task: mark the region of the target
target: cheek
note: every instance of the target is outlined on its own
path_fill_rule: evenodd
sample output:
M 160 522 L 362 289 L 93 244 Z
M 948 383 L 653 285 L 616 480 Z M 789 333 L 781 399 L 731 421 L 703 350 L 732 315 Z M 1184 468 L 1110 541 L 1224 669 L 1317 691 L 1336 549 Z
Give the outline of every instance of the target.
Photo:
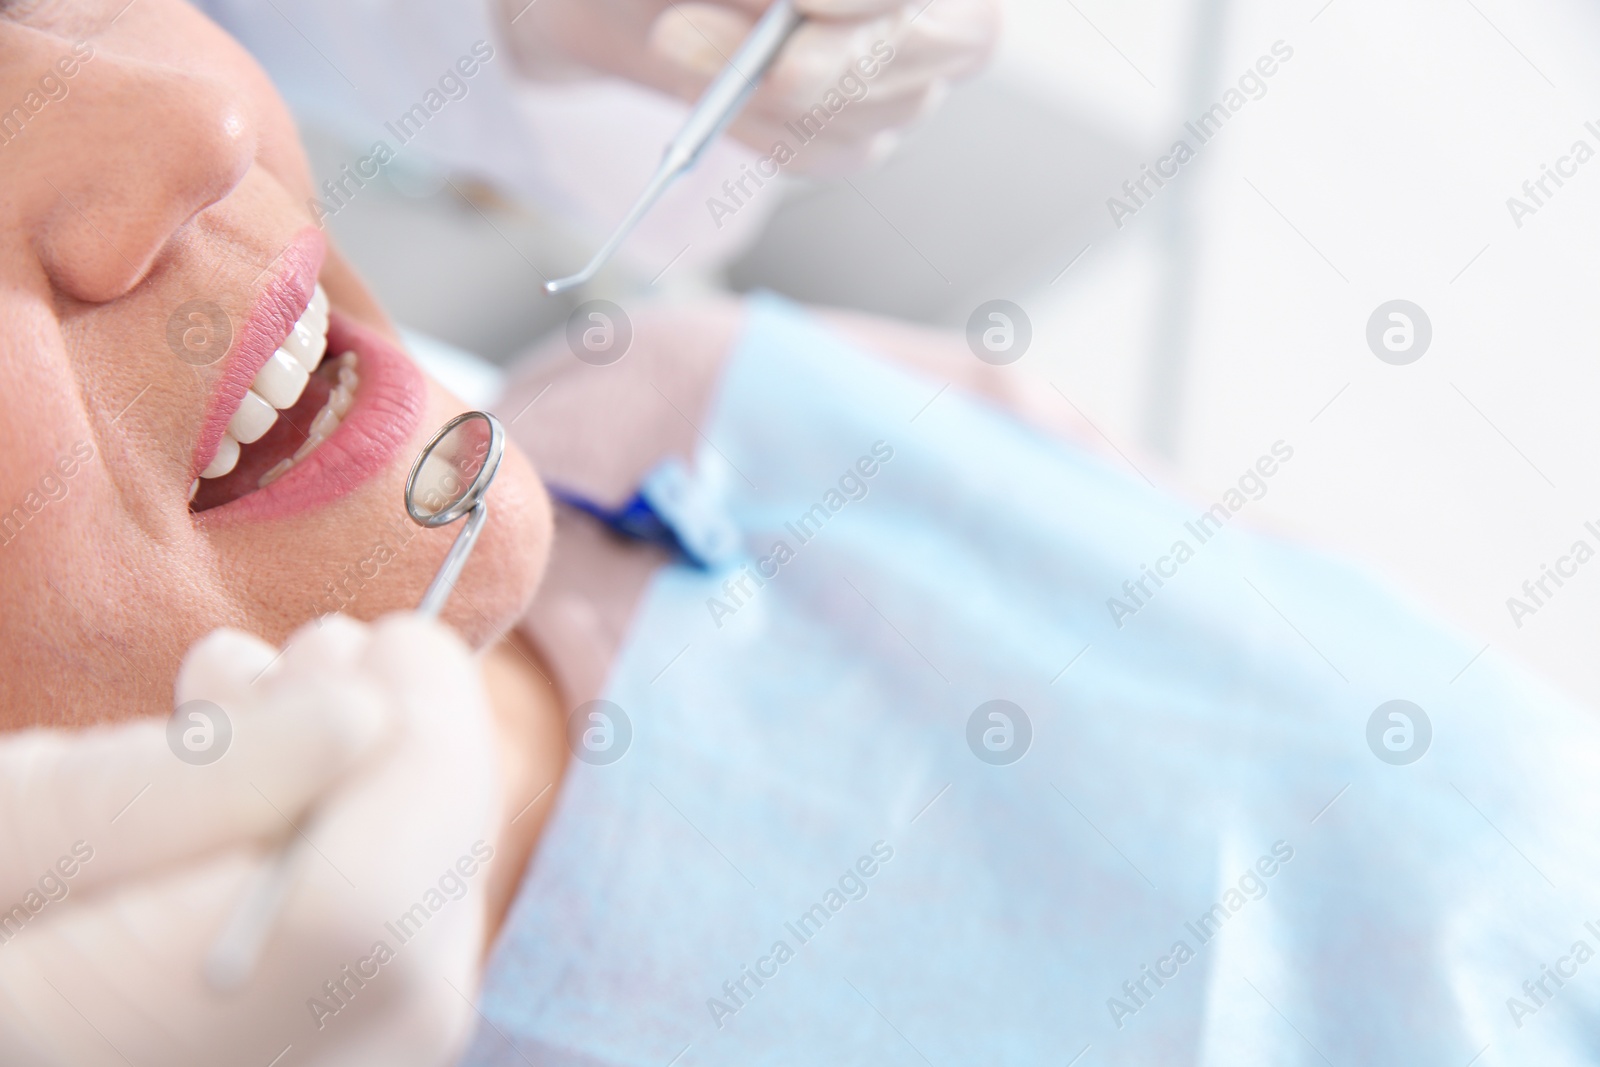
M 509 446 L 488 498 L 489 520 L 444 615 L 476 648 L 488 643 L 520 619 L 536 591 L 549 558 L 553 524 L 549 498 L 527 459 L 513 446 Z M 452 541 L 456 532 L 452 527 L 448 534 Z
M 322 613 L 340 612 L 368 622 L 396 611 L 414 610 L 462 528 L 463 520 L 440 529 L 422 529 L 409 521 L 401 505 L 403 480 L 413 454 L 410 450 L 396 469 L 348 500 L 339 519 L 302 532 L 292 548 L 280 540 L 261 544 L 253 536 L 238 557 L 253 573 L 249 594 L 261 616 L 253 631 L 279 642 L 300 625 Z M 551 545 L 552 519 L 549 501 L 539 480 L 521 451 L 509 445 L 487 497 L 489 518 L 441 615 L 476 648 L 484 645 L 514 625 L 531 600 L 545 569 Z M 417 444 L 461 407 L 435 389 Z
M 39 489 L 41 478 L 52 472 L 59 455 L 70 454 L 72 443 L 90 437 L 78 386 L 58 327 L 49 316 L 44 302 L 0 301 L 0 373 L 5 383 L 4 397 L 0 397 L 0 507 L 8 510 L 28 492 Z

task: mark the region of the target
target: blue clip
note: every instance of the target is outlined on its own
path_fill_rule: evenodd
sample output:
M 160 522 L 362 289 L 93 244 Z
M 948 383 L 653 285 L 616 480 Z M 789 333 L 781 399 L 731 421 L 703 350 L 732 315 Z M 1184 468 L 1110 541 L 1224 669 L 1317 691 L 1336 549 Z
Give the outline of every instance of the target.
M 591 516 L 624 538 L 660 545 L 698 569 L 711 570 L 735 557 L 740 551 L 738 531 L 727 516 L 679 459 L 669 457 L 652 469 L 633 496 L 619 508 L 611 509 L 581 494 L 551 484 L 548 491 L 558 501 Z

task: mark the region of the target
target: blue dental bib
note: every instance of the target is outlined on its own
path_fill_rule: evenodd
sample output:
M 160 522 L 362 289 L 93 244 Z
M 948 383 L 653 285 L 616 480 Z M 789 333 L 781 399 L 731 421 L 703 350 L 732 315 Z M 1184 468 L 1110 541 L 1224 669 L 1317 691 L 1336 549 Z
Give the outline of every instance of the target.
M 864 355 L 776 299 L 757 299 L 706 426 L 695 477 L 740 534 L 744 555 L 709 572 L 680 564 L 659 571 L 640 607 L 488 970 L 469 1065 L 787 1066 L 805 1064 L 1433 1064 L 1600 1063 L 1600 739 L 1592 714 L 1446 630 L 1356 569 L 1230 524 L 1231 503 L 1205 513 L 952 390 Z M 1272 478 L 1294 478 L 1293 441 L 1271 455 Z

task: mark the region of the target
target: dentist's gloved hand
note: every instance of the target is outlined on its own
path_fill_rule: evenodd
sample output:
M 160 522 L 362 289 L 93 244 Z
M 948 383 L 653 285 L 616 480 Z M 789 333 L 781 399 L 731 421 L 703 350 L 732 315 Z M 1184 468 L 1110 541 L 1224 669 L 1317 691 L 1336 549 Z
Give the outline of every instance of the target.
M 764 155 L 780 140 L 797 154 L 789 167 L 812 172 L 834 171 L 876 160 L 892 148 L 901 130 L 935 105 L 950 82 L 972 74 L 985 64 L 999 33 L 999 0 L 797 0 L 808 20 L 793 36 L 731 132 Z M 520 71 L 531 77 L 564 78 L 576 69 L 624 77 L 692 101 L 725 65 L 770 0 L 505 0 L 502 4 Z M 817 139 L 804 145 L 788 126 L 820 106 L 828 117 Z
M 35 730 L 0 737 L 0 1061 L 9 1067 L 251 1064 L 288 1063 L 433 1067 L 451 1062 L 468 1034 L 483 937 L 483 889 L 498 798 L 489 715 L 476 663 L 452 630 L 414 616 L 393 616 L 370 626 L 335 616 L 297 632 L 282 653 L 237 631 L 217 631 L 191 649 L 178 678 L 176 726 L 150 721 L 79 731 Z M 254 873 L 301 833 L 308 842 L 253 977 L 230 994 L 213 991 L 202 976 L 206 953 Z

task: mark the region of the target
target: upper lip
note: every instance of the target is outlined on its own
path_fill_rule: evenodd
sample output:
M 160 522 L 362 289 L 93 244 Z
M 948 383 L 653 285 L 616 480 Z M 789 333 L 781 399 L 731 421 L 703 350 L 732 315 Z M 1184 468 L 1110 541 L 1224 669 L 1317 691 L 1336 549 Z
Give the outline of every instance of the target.
M 222 437 L 256 375 L 286 338 L 310 303 L 327 249 L 320 230 L 309 226 L 297 233 L 278 257 L 267 284 L 258 295 L 242 328 L 237 330 L 207 404 L 193 453 L 191 479 L 210 464 Z

